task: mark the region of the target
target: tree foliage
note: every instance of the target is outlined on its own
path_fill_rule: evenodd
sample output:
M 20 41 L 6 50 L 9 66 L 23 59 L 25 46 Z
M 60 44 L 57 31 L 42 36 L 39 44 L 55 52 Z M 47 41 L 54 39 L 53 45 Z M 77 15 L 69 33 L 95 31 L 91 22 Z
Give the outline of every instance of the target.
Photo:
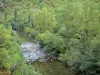
M 25 33 L 30 37 L 30 36 L 40 43 L 41 47 L 43 48 L 45 52 L 49 53 L 53 53 L 54 56 L 58 56 L 61 61 L 63 61 L 69 65 L 75 72 L 80 73 L 84 75 L 99 75 L 100 73 L 100 51 L 100 25 L 100 1 L 98 0 L 13 0 L 7 0 L 9 1 L 4 1 L 0 7 L 0 18 L 1 16 L 0 23 L 4 25 L 0 25 L 0 50 L 2 50 L 1 55 L 0 53 L 0 60 L 2 60 L 0 65 L 1 67 L 0 68 L 4 68 L 6 64 L 6 59 L 9 59 L 6 57 L 1 58 L 4 55 L 9 56 L 10 59 L 12 55 L 13 57 L 11 60 L 15 58 L 18 59 L 20 58 L 19 55 L 15 54 L 19 51 L 18 45 L 16 42 L 17 41 L 13 33 L 11 36 L 12 30 L 21 31 Z M 19 71 L 14 72 L 17 73 L 20 75 Z M 7 7 L 7 9 L 5 8 L 3 7 Z M 12 29 L 11 28 L 12 25 Z M 13 48 L 12 46 L 13 44 Z

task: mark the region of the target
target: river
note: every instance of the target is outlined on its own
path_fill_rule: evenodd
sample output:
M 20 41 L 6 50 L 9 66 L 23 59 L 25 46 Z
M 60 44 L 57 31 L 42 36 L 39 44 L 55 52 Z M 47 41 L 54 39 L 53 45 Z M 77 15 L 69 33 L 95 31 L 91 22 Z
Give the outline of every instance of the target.
M 36 70 L 37 70 L 44 75 L 75 75 L 70 69 L 65 67 L 62 63 L 56 60 L 57 61 L 51 61 L 49 62 L 44 58 L 46 54 L 44 53 L 43 49 L 40 48 L 39 44 L 37 44 L 33 42 L 31 42 L 27 40 L 25 40 L 25 36 L 21 34 L 21 36 L 18 32 L 18 37 L 19 35 L 20 39 L 24 39 L 24 40 L 21 45 L 21 49 L 22 53 L 26 60 L 26 62 L 32 62 L 30 64 L 34 66 Z

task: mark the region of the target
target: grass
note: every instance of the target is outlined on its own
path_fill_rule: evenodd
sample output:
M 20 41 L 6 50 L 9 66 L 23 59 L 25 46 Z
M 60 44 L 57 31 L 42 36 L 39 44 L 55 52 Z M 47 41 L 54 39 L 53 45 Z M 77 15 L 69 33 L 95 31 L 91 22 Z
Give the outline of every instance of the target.
M 61 63 L 58 61 L 47 62 L 43 62 L 35 61 L 37 62 L 33 62 L 33 66 L 37 69 L 36 70 L 40 71 L 43 75 L 76 75 L 74 73 L 67 68 Z

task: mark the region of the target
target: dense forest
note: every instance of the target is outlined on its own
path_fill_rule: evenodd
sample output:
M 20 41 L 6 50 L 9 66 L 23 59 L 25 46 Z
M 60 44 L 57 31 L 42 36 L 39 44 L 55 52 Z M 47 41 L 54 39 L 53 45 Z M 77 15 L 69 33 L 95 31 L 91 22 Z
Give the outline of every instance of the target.
M 100 75 L 100 0 L 0 0 L 0 70 L 3 71 L 7 71 L 13 75 L 42 75 L 42 74 L 35 70 L 33 66 L 26 64 L 25 60 L 22 54 L 21 55 L 20 47 L 21 41 L 17 35 L 16 31 L 20 32 L 24 32 L 27 36 L 32 38 L 31 40 L 35 42 L 39 42 L 40 45 L 46 53 L 53 57 L 57 57 L 57 60 L 59 60 L 66 64 L 73 71 L 77 74 L 86 75 Z

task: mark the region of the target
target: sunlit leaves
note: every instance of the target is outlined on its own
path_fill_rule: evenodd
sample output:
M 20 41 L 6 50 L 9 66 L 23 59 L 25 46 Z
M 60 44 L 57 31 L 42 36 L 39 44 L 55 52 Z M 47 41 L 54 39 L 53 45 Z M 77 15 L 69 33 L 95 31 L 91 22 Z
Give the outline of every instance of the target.
M 56 26 L 55 15 L 46 8 L 41 9 L 43 10 L 37 10 L 36 13 L 34 21 L 35 21 L 35 24 L 36 28 L 35 26 L 36 30 L 38 30 L 40 32 L 45 32 L 46 30 L 51 31 L 52 31 L 53 27 L 55 27 Z

